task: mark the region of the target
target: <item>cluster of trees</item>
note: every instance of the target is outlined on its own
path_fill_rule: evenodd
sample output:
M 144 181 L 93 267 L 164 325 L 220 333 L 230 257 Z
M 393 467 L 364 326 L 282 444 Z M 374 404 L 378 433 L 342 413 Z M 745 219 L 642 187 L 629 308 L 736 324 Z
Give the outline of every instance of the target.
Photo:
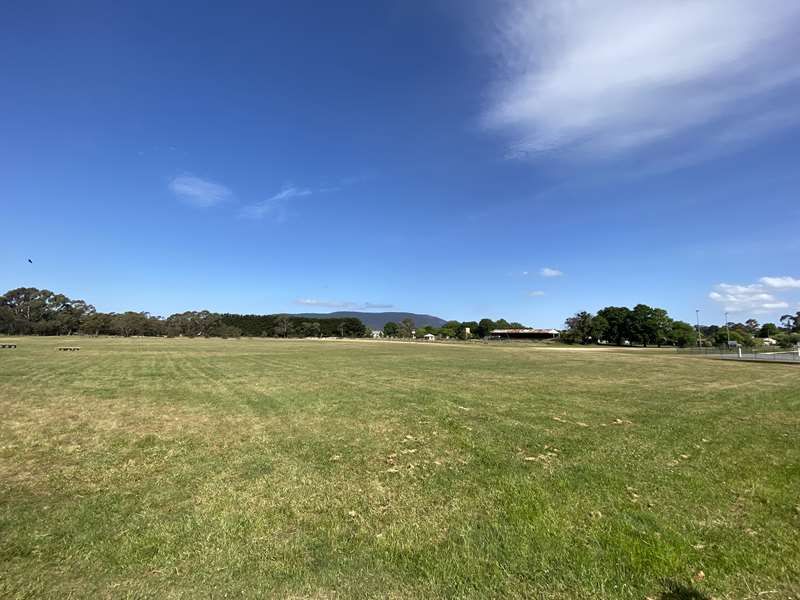
M 620 345 L 630 344 L 648 346 L 672 345 L 682 347 L 698 345 L 716 346 L 726 344 L 729 340 L 749 347 L 763 343 L 762 338 L 773 337 L 780 345 L 788 347 L 800 342 L 800 313 L 782 316 L 783 331 L 774 323 L 759 324 L 754 318 L 741 323 L 729 323 L 725 326 L 702 326 L 698 329 L 688 323 L 671 319 L 666 310 L 639 304 L 632 309 L 625 307 L 606 307 L 594 314 L 584 311 L 576 314 L 565 321 L 566 329 L 560 338 L 567 343 L 606 343 Z
M 400 323 L 389 322 L 384 325 L 383 332 L 385 336 L 392 337 L 409 338 L 413 336 L 421 337 L 427 334 L 432 334 L 438 337 L 464 339 L 486 337 L 493 329 L 504 329 L 525 328 L 525 326 L 517 322 L 509 322 L 504 319 L 494 320 L 486 318 L 477 321 L 460 322 L 452 320 L 439 327 L 427 326 L 416 328 L 413 320 L 405 319 Z
M 50 335 L 64 335 L 78 332 L 87 318 L 95 313 L 95 308 L 82 300 L 71 300 L 65 295 L 35 288 L 19 288 L 10 291 L 0 297 L 0 332 L 5 333 Z
M 763 338 L 772 338 L 782 347 L 791 347 L 800 343 L 800 310 L 794 315 L 783 315 L 780 320 L 781 327 L 774 323 L 768 323 L 760 324 L 756 319 L 749 319 L 742 323 L 729 322 L 725 325 L 721 326 L 712 325 L 708 326 L 699 326 L 703 344 L 716 346 L 726 344 L 728 340 L 735 342 L 747 347 L 757 346 L 763 344 Z
M 312 319 L 312 318 L 288 315 L 242 315 L 225 313 L 219 316 L 225 325 L 239 329 L 243 335 L 254 337 L 259 336 L 292 337 L 364 337 L 368 332 L 364 324 L 358 319 L 353 317 Z
M 218 337 L 261 336 L 292 337 L 325 336 L 360 337 L 368 333 L 362 322 L 355 318 L 321 319 L 314 320 L 286 315 L 250 315 L 220 314 L 207 311 L 190 311 L 173 314 L 166 318 L 143 312 L 105 313 L 96 311 L 95 307 L 82 300 L 73 300 L 62 294 L 35 288 L 17 288 L 0 296 L 0 334 L 27 335 L 68 335 L 80 333 L 89 335 Z
M 595 315 L 585 311 L 578 313 L 566 320 L 566 330 L 561 337 L 563 342 L 585 344 L 603 342 L 619 345 L 629 344 L 661 346 L 667 344 L 682 346 L 694 345 L 696 338 L 696 333 L 691 325 L 685 322 L 671 320 L 666 310 L 640 304 L 631 309 L 624 307 L 605 307 Z

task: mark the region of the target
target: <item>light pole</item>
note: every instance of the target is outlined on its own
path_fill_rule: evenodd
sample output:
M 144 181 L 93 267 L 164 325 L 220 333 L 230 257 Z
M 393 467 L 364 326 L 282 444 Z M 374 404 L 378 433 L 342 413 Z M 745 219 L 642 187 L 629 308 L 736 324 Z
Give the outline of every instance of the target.
M 700 310 L 696 309 L 697 326 L 698 340 L 698 347 L 702 347 L 702 335 L 700 329 L 699 314 Z
M 729 347 L 730 347 L 730 333 L 729 326 L 728 313 L 726 310 L 725 315 L 725 321 L 727 338 L 727 342 Z

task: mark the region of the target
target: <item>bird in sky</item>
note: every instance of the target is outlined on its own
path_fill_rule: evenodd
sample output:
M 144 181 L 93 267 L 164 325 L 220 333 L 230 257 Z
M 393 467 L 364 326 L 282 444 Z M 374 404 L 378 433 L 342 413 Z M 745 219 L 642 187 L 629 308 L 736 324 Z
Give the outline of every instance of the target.
M 33 264 L 33 262 L 30 258 L 26 260 L 29 262 L 27 263 Z

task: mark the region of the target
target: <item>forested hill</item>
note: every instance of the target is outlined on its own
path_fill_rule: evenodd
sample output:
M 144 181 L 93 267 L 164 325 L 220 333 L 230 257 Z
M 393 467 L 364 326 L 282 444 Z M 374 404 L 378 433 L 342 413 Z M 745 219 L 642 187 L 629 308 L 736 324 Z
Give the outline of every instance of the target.
M 338 311 L 330 313 L 301 313 L 293 316 L 316 319 L 332 319 L 357 318 L 369 328 L 374 330 L 383 329 L 384 325 L 390 322 L 399 323 L 406 319 L 411 319 L 416 327 L 422 328 L 428 326 L 437 328 L 443 326 L 446 322 L 445 320 L 431 315 L 401 312 L 370 312 L 348 311 Z

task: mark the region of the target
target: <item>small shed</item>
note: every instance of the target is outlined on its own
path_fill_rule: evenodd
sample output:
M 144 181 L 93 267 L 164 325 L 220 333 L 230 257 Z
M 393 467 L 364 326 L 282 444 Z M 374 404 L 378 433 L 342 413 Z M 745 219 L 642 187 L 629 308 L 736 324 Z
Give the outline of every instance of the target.
M 423 338 L 425 341 L 434 341 L 435 339 L 435 335 L 431 333 L 428 333 L 424 335 Z

